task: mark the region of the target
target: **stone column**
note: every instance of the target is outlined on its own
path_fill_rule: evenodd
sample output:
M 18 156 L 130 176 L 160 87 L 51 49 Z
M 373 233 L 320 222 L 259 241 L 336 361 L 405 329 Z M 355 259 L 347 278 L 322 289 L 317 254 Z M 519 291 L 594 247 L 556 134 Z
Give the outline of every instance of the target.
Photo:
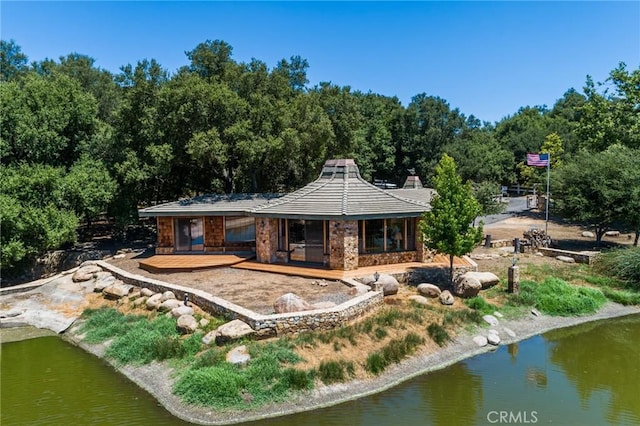
M 278 245 L 278 219 L 270 218 L 256 218 L 255 229 L 256 227 L 256 258 L 258 262 L 265 263 L 274 263 L 276 260 L 276 253 Z
M 508 293 L 519 294 L 519 267 L 515 265 L 508 267 Z
M 329 243 L 330 247 L 329 260 L 329 265 L 330 269 L 347 270 L 353 270 L 358 268 L 358 221 L 337 221 L 331 220 L 329 223 Z

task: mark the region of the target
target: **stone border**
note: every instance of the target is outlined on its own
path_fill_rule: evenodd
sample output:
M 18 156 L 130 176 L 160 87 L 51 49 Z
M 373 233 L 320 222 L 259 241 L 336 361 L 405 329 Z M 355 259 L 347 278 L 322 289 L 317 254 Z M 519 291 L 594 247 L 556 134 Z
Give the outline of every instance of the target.
M 180 301 L 185 298 L 185 294 L 189 296 L 189 300 L 202 309 L 210 313 L 223 316 L 229 319 L 240 319 L 256 331 L 258 339 L 293 333 L 317 330 L 328 330 L 340 327 L 353 320 L 383 303 L 383 292 L 370 291 L 335 307 L 291 313 L 263 315 L 255 312 L 203 291 L 161 281 L 130 273 L 103 261 L 88 261 L 84 264 L 94 264 L 111 273 L 117 278 L 128 284 L 152 290 L 161 293 L 167 291 L 172 291 Z
M 591 264 L 595 258 L 599 253 L 597 252 L 579 252 L 557 249 L 541 247 L 537 250 L 545 256 L 549 257 L 566 256 L 574 259 L 578 263 Z

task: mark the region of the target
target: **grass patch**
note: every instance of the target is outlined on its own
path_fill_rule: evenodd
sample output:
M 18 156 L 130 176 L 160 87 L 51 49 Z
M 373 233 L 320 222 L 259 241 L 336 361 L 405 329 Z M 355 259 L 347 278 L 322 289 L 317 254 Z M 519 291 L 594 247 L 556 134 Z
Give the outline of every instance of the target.
M 85 320 L 80 329 L 80 333 L 86 333 L 85 340 L 89 343 L 101 343 L 109 339 L 126 333 L 132 327 L 139 323 L 147 320 L 146 317 L 134 315 L 124 315 L 115 309 L 111 308 L 100 308 L 98 309 L 88 309 L 84 311 L 82 316 Z
M 547 314 L 557 316 L 572 316 L 596 312 L 605 302 L 606 298 L 602 291 L 593 288 L 572 286 L 565 281 L 555 277 L 549 277 L 539 284 L 529 281 L 522 281 L 520 288 L 520 293 L 517 295 L 509 295 L 509 303 L 530 306 L 534 306 L 541 311 Z
M 612 301 L 624 305 L 640 305 L 640 293 L 634 291 L 613 289 L 604 287 L 602 291 L 607 298 Z
M 446 330 L 442 325 L 436 323 L 432 323 L 427 327 L 427 331 L 429 335 L 436 344 L 441 347 L 451 340 L 450 336 Z
M 424 344 L 424 338 L 414 333 L 408 333 L 403 339 L 394 339 L 390 341 L 379 351 L 377 351 L 369 355 L 365 363 L 365 369 L 374 374 L 378 374 L 386 369 L 391 364 L 400 362 L 401 360 L 415 352 L 418 346 Z
M 332 360 L 328 361 L 323 361 L 318 368 L 317 374 L 319 378 L 323 383 L 328 384 L 339 382 L 344 382 L 349 377 L 353 377 L 355 374 L 355 367 L 353 362 L 341 360 L 337 361 Z
M 484 314 L 491 314 L 497 310 L 498 310 L 497 306 L 489 303 L 486 300 L 479 296 L 478 296 L 464 300 L 464 304 L 471 309 L 478 311 Z
M 206 406 L 217 409 L 239 408 L 262 405 L 268 402 L 284 401 L 292 390 L 312 389 L 315 371 L 303 371 L 291 367 L 302 359 L 293 351 L 294 345 L 289 339 L 281 339 L 277 341 L 265 344 L 251 343 L 247 349 L 253 358 L 243 369 L 223 361 L 223 351 L 216 349 L 210 349 L 199 357 L 196 362 L 181 375 L 174 385 L 174 393 L 182 398 L 185 402 Z
M 459 309 L 461 310 L 451 310 L 444 313 L 443 320 L 443 325 L 456 325 L 473 323 L 474 324 L 480 324 L 483 322 L 482 315 L 479 311 L 475 310 Z

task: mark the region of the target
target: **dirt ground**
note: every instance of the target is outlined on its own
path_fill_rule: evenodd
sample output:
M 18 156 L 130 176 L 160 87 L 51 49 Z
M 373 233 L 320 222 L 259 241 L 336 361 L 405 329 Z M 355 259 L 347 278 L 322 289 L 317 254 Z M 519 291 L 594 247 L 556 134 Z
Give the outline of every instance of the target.
M 341 282 L 327 280 L 306 278 L 223 267 L 190 272 L 168 273 L 152 273 L 138 267 L 139 263 L 136 254 L 127 254 L 125 259 L 112 259 L 108 262 L 120 268 L 136 274 L 171 283 L 201 290 L 262 314 L 268 314 L 273 313 L 273 304 L 277 298 L 287 293 L 294 293 L 310 303 L 330 301 L 339 304 L 348 300 L 353 296 L 348 293 L 350 288 Z

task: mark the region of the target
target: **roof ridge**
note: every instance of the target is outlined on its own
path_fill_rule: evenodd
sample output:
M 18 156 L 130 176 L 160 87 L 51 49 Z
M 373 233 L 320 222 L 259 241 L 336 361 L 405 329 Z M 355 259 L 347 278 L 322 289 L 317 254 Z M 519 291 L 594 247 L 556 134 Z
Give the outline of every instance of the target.
M 361 177 L 359 177 L 360 180 L 369 186 L 374 188 L 380 192 L 387 194 L 396 199 L 404 202 L 408 202 L 421 207 L 428 206 L 426 203 L 419 202 L 418 200 L 415 200 L 399 196 L 388 191 L 384 189 L 378 187 L 368 182 Z

